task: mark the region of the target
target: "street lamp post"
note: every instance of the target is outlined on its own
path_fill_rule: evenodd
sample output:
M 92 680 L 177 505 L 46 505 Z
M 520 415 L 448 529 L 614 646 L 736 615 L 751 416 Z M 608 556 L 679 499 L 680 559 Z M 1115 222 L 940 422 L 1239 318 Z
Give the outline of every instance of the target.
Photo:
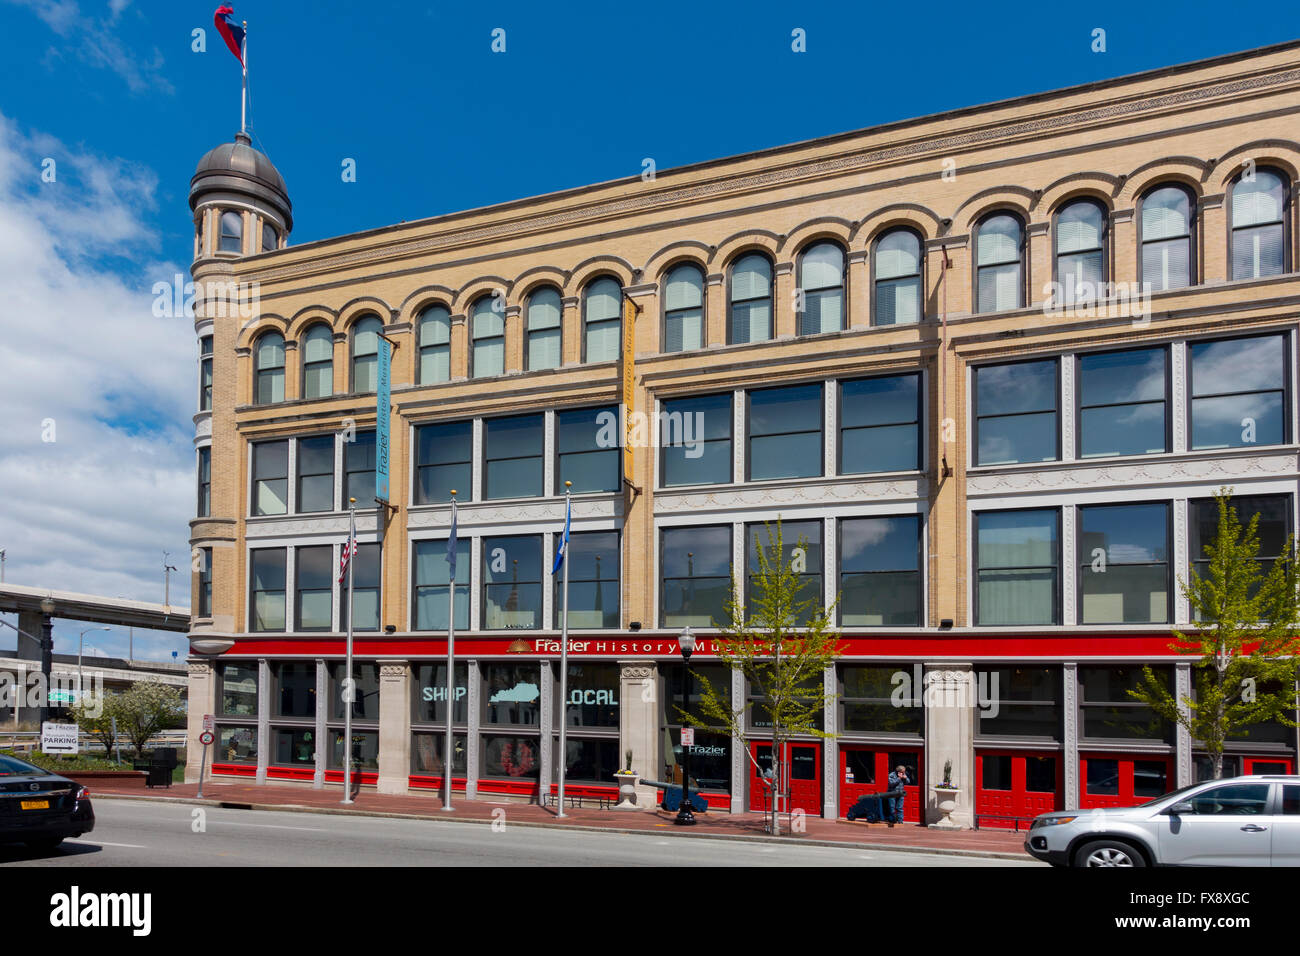
M 85 629 L 80 632 L 79 638 L 78 661 L 77 694 L 77 703 L 81 702 L 83 690 L 83 664 L 84 634 L 96 630 L 110 631 L 112 629 L 107 626 L 97 626 Z
M 678 813 L 674 821 L 676 825 L 694 825 L 695 821 L 690 803 L 690 750 L 683 741 L 681 748 L 683 776 L 682 798 Z M 689 661 L 695 646 L 695 638 L 688 624 L 680 634 L 678 641 L 684 664 L 682 700 L 683 721 L 681 727 L 685 730 L 685 715 L 688 710 L 691 675 L 689 669 Z
M 52 598 L 48 596 L 40 601 L 42 620 L 40 646 L 41 662 L 41 670 L 44 687 L 44 693 L 39 711 L 39 721 L 42 726 L 50 717 L 49 690 L 51 680 L 53 643 L 52 622 L 55 604 Z

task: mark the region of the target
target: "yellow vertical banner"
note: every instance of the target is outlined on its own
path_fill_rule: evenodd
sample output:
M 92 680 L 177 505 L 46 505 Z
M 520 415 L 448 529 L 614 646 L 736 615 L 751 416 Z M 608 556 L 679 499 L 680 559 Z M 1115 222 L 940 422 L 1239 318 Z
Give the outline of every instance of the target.
M 623 477 L 630 482 L 634 481 L 634 452 L 632 438 L 635 402 L 634 383 L 635 363 L 634 359 L 635 343 L 635 319 L 638 309 L 634 302 L 624 294 L 623 301 L 623 311 L 621 335 L 622 339 L 622 387 L 623 443 Z

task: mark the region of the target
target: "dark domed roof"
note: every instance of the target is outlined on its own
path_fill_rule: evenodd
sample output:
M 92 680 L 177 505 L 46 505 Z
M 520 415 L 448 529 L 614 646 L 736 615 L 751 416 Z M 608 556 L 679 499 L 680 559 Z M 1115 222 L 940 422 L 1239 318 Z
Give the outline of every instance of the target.
M 191 209 L 195 208 L 206 194 L 215 192 L 245 194 L 272 206 L 284 216 L 287 226 L 292 229 L 291 204 L 283 178 L 268 157 L 251 146 L 251 141 L 245 132 L 236 134 L 235 142 L 223 144 L 209 151 L 199 162 L 191 182 L 189 201 Z

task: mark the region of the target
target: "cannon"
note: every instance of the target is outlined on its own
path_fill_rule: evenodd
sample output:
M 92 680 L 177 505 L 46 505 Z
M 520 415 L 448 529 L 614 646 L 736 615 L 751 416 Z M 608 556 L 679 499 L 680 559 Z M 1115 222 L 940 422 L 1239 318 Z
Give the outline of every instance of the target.
M 682 785 L 668 782 L 643 779 L 640 784 L 663 790 L 664 795 L 660 807 L 670 812 L 675 812 L 680 808 L 682 797 Z M 695 812 L 707 812 L 708 808 L 707 803 L 697 792 L 692 792 L 690 796 L 691 809 Z

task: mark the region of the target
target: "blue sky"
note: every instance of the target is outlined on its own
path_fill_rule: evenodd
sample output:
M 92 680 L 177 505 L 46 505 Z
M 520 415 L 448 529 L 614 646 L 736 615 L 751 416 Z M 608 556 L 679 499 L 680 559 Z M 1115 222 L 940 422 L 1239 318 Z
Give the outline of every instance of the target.
M 252 133 L 287 179 L 295 210 L 295 243 L 641 173 L 645 157 L 666 168 L 878 124 L 1257 47 L 1294 38 L 1298 29 L 1284 6 L 1237 8 L 1203 2 L 1050 4 L 690 3 L 308 3 L 234 2 L 237 19 L 248 20 Z M 0 338 L 0 495 L 0 547 L 6 548 L 8 581 L 162 601 L 162 551 L 184 569 L 194 498 L 195 341 L 189 320 L 152 315 L 152 285 L 186 269 L 192 246 L 186 190 L 197 159 L 239 128 L 239 66 L 212 26 L 213 0 L 0 0 L 0 57 L 7 79 L 0 105 L 0 285 L 7 291 Z M 183 637 L 137 633 L 137 650 L 162 658 L 187 647 Z M 125 631 L 98 635 L 106 653 L 125 653 Z M 188 574 L 172 580 L 173 603 L 188 603 Z M 357 182 L 342 182 L 343 159 L 356 160 Z M 196 28 L 205 30 L 206 53 L 191 50 Z M 1105 29 L 1105 53 L 1091 50 L 1096 28 Z M 805 32 L 806 53 L 791 50 L 795 29 Z M 492 52 L 495 29 L 505 30 L 505 53 Z M 45 160 L 57 163 L 56 182 L 41 179 Z M 67 633 L 75 643 L 75 625 L 59 622 L 55 644 Z

